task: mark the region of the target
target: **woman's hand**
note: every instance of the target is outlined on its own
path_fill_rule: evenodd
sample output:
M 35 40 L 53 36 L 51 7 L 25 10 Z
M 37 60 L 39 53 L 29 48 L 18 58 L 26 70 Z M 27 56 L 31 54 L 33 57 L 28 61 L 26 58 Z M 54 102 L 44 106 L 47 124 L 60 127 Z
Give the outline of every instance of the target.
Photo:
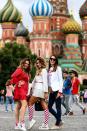
M 60 92 L 59 91 L 56 97 L 56 98 L 60 97 L 61 99 L 63 96 L 64 95 Z
M 20 80 L 18 84 L 18 87 L 22 87 L 20 86 L 24 85 L 25 81 L 21 80 Z

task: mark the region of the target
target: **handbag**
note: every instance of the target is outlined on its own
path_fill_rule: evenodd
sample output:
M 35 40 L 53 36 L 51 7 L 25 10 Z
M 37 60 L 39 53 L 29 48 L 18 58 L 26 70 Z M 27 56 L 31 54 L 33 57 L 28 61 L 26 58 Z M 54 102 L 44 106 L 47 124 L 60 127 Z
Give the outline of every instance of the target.
M 43 111 L 45 109 L 42 108 L 41 101 L 39 99 L 35 104 L 35 111 Z

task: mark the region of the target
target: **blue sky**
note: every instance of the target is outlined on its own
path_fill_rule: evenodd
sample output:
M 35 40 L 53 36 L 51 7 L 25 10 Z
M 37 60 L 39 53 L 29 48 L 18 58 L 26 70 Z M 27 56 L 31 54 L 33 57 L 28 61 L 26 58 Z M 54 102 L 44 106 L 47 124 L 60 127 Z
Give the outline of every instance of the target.
M 20 10 L 23 16 L 23 22 L 26 27 L 28 27 L 28 28 L 31 33 L 33 24 L 31 16 L 29 14 L 29 8 L 34 0 L 12 0 L 14 4 L 19 10 L 19 12 Z M 86 0 L 67 0 L 68 4 L 68 8 L 70 12 L 72 9 L 74 17 L 81 25 L 81 22 L 79 16 L 79 9 L 81 6 L 85 1 Z M 0 10 L 3 8 L 7 1 L 8 0 L 0 0 Z M 2 30 L 0 26 L 0 37 L 1 39 Z

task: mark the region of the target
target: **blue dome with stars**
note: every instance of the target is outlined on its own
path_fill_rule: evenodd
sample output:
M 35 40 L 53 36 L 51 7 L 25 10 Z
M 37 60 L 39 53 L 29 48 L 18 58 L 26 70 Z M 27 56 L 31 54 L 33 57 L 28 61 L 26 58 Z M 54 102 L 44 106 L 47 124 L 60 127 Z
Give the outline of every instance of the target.
M 51 16 L 53 12 L 53 8 L 51 4 L 46 0 L 35 0 L 31 7 L 30 6 L 30 10 L 29 11 L 31 16 Z

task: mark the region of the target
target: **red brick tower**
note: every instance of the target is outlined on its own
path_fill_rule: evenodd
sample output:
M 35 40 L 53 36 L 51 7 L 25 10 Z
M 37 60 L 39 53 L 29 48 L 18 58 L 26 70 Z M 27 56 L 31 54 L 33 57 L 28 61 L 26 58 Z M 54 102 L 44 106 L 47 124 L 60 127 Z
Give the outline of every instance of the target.
M 53 9 L 50 3 L 46 0 L 35 0 L 30 9 L 30 13 L 33 19 L 33 31 L 30 36 L 30 47 L 32 52 L 36 54 L 38 55 L 36 56 L 40 56 L 44 58 L 49 58 L 52 53 L 52 47 L 51 36 L 50 32 L 51 28 L 50 25 L 51 21 L 50 21 L 51 19 L 50 18 L 52 14 L 53 10 Z
M 63 32 L 62 31 L 62 27 L 64 23 L 68 20 L 69 16 L 67 4 L 67 0 L 48 0 L 52 3 L 53 7 L 53 13 L 51 21 L 51 32 L 53 37 L 52 41 L 53 45 L 53 54 L 58 55 L 56 56 L 62 57 L 63 55 L 63 48 L 65 41 L 65 36 Z

